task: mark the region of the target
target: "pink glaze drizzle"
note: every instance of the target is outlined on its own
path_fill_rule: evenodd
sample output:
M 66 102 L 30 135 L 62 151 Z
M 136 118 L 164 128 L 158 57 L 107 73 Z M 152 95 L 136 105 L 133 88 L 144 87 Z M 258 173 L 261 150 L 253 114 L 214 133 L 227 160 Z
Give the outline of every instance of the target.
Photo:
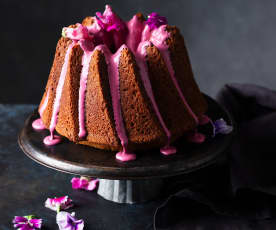
M 33 120 L 32 127 L 36 130 L 41 130 L 46 129 L 45 125 L 43 123 L 42 119 L 40 118 L 38 120 L 37 118 L 34 122 Z M 40 117 L 43 117 L 42 116 L 42 115 L 47 106 L 48 102 L 49 94 L 49 90 L 47 90 L 46 96 L 44 100 L 42 105 L 41 106 L 39 110 Z
M 187 139 L 189 142 L 198 143 L 203 143 L 205 141 L 206 137 L 204 134 L 197 132 L 197 130 L 194 131 L 187 134 Z M 214 125 L 211 119 L 212 118 L 210 118 L 206 115 L 201 115 L 203 116 L 199 117 L 199 125 L 205 125 L 209 123 L 214 127 Z M 213 135 L 214 137 L 214 134 Z
M 104 45 L 100 45 L 95 48 L 99 50 L 105 55 L 105 58 L 108 65 L 108 71 L 110 87 L 112 102 L 114 117 L 116 130 L 122 146 L 122 151 L 118 152 L 116 155 L 116 159 L 120 160 L 121 161 L 128 161 L 136 159 L 136 155 L 132 153 L 128 152 L 127 148 L 128 142 L 128 137 L 127 137 L 123 119 L 121 109 L 120 99 L 119 72 L 118 68 L 121 51 L 127 47 L 126 45 L 122 45 L 115 54 L 111 54 L 111 53 L 108 48 Z
M 43 102 L 43 103 L 40 108 L 39 111 L 40 116 L 42 116 L 42 115 L 44 112 L 47 106 L 49 97 L 49 90 L 47 90 L 46 96 L 44 101 Z
M 60 101 L 62 93 L 63 86 L 65 81 L 65 79 L 67 72 L 69 62 L 70 54 L 72 49 L 75 44 L 75 42 L 72 42 L 69 46 L 66 52 L 64 63 L 62 67 L 61 72 L 58 83 L 56 91 L 56 96 L 54 102 L 53 111 L 50 124 L 50 136 L 45 137 L 44 142 L 47 145 L 52 145 L 56 144 L 60 142 L 60 138 L 56 138 L 59 137 L 53 134 L 57 123 L 59 110 L 60 108 Z
M 204 142 L 206 138 L 204 134 L 200 133 L 195 130 L 194 132 L 191 132 L 187 134 L 187 139 L 188 141 L 193 143 L 197 143 L 199 144 Z
M 211 119 L 206 115 L 201 115 L 203 116 L 199 117 L 199 125 L 204 125 L 209 123 L 210 121 L 211 123 Z
M 79 132 L 78 136 L 81 138 L 84 138 L 86 134 L 85 123 L 85 98 L 87 82 L 87 79 L 89 71 L 89 66 L 90 62 L 93 52 L 94 48 L 94 44 L 86 41 L 87 40 L 81 40 L 78 42 L 80 46 L 84 52 L 82 59 L 82 69 L 80 79 L 79 98 L 78 108 L 79 112 Z
M 35 120 L 32 122 L 32 127 L 36 130 L 42 130 L 46 128 L 44 124 L 43 123 L 42 119 L 40 118 Z
M 126 39 L 126 44 L 129 49 L 135 54 L 138 47 L 141 41 L 141 37 L 144 27 L 144 23 L 139 20 L 137 16 L 138 15 L 134 15 L 132 19 L 128 22 L 127 21 L 128 35 Z
M 116 155 L 116 159 L 121 161 L 124 162 L 131 161 L 136 159 L 136 154 L 131 153 L 127 153 L 127 152 L 123 150 L 123 151 L 118 152 Z
M 171 155 L 176 153 L 177 151 L 175 147 L 174 146 L 170 146 L 168 145 L 160 149 L 160 151 L 162 154 L 168 156 L 166 155 Z
M 192 117 L 193 117 L 197 124 L 198 124 L 198 119 L 194 112 L 193 112 L 191 108 L 187 102 L 182 92 L 175 76 L 175 74 L 170 58 L 169 50 L 168 49 L 168 45 L 165 43 L 167 38 L 169 37 L 169 33 L 166 30 L 166 25 L 163 25 L 158 28 L 152 31 L 151 35 L 150 40 L 159 50 L 164 59 L 173 82 L 178 92 L 178 93 L 182 100 L 185 106 Z
M 85 123 L 85 97 L 87 82 L 87 78 L 89 70 L 89 66 L 92 55 L 92 52 L 84 52 L 82 59 L 82 64 L 83 66 L 80 79 L 79 98 L 79 102 L 78 106 L 79 112 L 79 132 L 78 136 L 81 138 L 84 138 L 86 134 Z
M 146 48 L 152 44 L 148 41 L 151 33 L 149 27 L 144 25 L 144 23 L 140 21 L 136 15 L 127 23 L 127 25 L 129 32 L 126 42 L 127 42 L 127 46 L 131 49 L 135 56 L 138 67 L 139 66 L 141 78 L 145 89 L 148 96 L 152 104 L 155 113 L 166 135 L 168 140 L 167 145 L 160 149 L 160 152 L 165 155 L 168 155 L 176 153 L 176 147 L 170 146 L 171 138 L 171 133 L 167 127 L 164 121 L 160 112 L 157 104 L 154 97 L 151 85 L 148 74 L 148 69 L 146 61 L 146 57 L 147 53 Z
M 165 155 L 169 155 L 175 153 L 176 153 L 176 148 L 172 146 L 170 146 L 171 133 L 167 127 L 163 119 L 156 102 L 153 94 L 151 84 L 148 76 L 148 72 L 147 65 L 145 60 L 146 56 L 146 49 L 150 44 L 150 42 L 143 42 L 142 44 L 141 42 L 137 50 L 136 60 L 140 70 L 141 78 L 147 94 L 153 106 L 153 108 L 160 123 L 165 132 L 166 135 L 168 139 L 168 142 L 166 146 L 160 149 L 160 152 Z
M 50 146 L 55 145 L 61 142 L 61 137 L 56 135 L 53 135 L 53 138 L 50 134 L 50 136 L 46 136 L 43 141 L 45 145 L 46 145 Z

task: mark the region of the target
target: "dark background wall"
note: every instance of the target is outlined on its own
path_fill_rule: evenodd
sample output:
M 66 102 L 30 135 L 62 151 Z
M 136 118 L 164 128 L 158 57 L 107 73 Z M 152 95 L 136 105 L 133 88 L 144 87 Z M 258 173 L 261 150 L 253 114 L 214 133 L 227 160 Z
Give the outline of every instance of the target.
M 177 25 L 181 30 L 185 38 L 196 78 L 202 90 L 212 96 L 227 82 L 248 82 L 276 88 L 276 48 L 275 44 L 276 38 L 276 1 L 270 0 L 263 1 L 259 0 L 207 0 L 185 1 L 177 0 L 163 1 L 153 0 L 103 1 L 83 0 L 65 1 L 35 0 L 31 1 L 13 0 L 0 0 L 0 17 L 1 21 L 0 32 L 0 67 L 1 72 L 0 89 L 0 103 L 39 103 L 48 77 L 54 54 L 56 43 L 60 35 L 62 27 L 80 21 L 86 16 L 93 15 L 97 11 L 103 11 L 105 4 L 110 3 L 116 12 L 125 20 L 130 19 L 133 14 L 139 11 L 146 15 L 155 11 L 168 18 L 170 24 Z

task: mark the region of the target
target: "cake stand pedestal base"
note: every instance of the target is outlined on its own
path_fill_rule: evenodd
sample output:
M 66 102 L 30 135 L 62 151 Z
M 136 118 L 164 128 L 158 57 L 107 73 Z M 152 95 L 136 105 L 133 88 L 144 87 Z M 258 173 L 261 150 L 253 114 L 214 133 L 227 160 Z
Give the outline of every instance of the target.
M 105 199 L 111 201 L 118 203 L 125 203 L 129 204 L 140 203 L 148 201 L 153 200 L 159 196 L 163 186 L 163 179 L 155 179 L 133 180 L 118 180 L 100 179 L 98 190 L 98 194 Z

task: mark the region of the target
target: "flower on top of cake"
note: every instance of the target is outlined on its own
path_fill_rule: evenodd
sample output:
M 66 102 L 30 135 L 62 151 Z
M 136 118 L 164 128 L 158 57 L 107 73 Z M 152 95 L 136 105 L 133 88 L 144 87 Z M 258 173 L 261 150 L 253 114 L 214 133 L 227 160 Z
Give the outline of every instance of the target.
M 63 28 L 62 32 L 62 36 L 69 38 L 74 41 L 80 43 L 84 51 L 92 51 L 97 46 L 103 44 L 107 46 L 112 53 L 116 52 L 120 47 L 124 44 L 128 45 L 130 36 L 133 40 L 142 41 L 142 30 L 148 27 L 150 31 L 158 28 L 162 25 L 167 25 L 167 19 L 161 16 L 154 12 L 149 15 L 146 21 L 142 16 L 138 19 L 134 15 L 134 18 L 128 22 L 124 22 L 117 14 L 113 12 L 112 8 L 107 4 L 103 13 L 97 12 L 96 16 L 92 17 L 93 21 L 91 25 L 83 25 L 79 23 L 75 25 Z M 140 31 L 134 39 L 134 37 L 132 29 L 139 30 L 137 27 L 140 27 Z M 130 23 L 135 20 L 136 20 L 135 28 L 130 28 Z
M 126 37 L 128 33 L 128 30 L 124 21 L 118 16 L 114 13 L 109 5 L 106 5 L 106 7 L 104 13 L 102 14 L 99 12 L 96 13 L 96 20 L 98 24 L 108 35 L 110 34 L 113 39 L 113 44 L 111 45 L 114 45 L 116 50 L 123 44 L 125 43 Z
M 118 31 L 122 31 L 126 29 L 126 26 L 124 22 L 114 13 L 109 5 L 107 5 L 105 10 L 103 14 L 99 12 L 96 12 L 97 20 L 98 24 L 105 30 L 109 32 L 110 31 L 114 30 Z
M 77 40 L 90 39 L 94 38 L 92 34 L 89 34 L 88 28 L 77 22 L 76 27 L 68 27 L 63 28 L 62 32 L 62 36 L 67 37 L 73 40 Z
M 166 17 L 162 16 L 161 16 L 157 13 L 156 12 L 152 12 L 149 16 L 148 14 L 148 20 L 147 18 L 146 24 L 149 25 L 150 29 L 155 29 L 161 26 L 161 25 L 165 25 L 168 24 Z

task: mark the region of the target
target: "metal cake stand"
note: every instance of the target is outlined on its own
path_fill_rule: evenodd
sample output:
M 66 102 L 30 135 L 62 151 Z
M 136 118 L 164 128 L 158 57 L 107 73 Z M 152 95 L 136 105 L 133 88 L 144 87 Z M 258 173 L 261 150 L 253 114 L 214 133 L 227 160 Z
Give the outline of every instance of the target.
M 217 161 L 222 154 L 226 152 L 232 141 L 235 132 L 227 135 L 219 135 L 214 138 L 207 138 L 206 142 L 201 144 L 193 144 L 186 142 L 183 137 L 174 144 L 178 150 L 177 154 L 169 156 L 160 155 L 159 148 L 137 153 L 137 160 L 124 163 L 115 159 L 115 152 L 101 150 L 71 142 L 65 138 L 61 143 L 55 146 L 47 146 L 42 143 L 45 136 L 50 135 L 48 130 L 37 131 L 32 128 L 32 122 L 39 116 L 36 110 L 26 120 L 24 126 L 19 135 L 18 142 L 25 154 L 33 160 L 47 167 L 60 171 L 76 175 L 100 178 L 98 194 L 108 200 L 119 203 L 139 203 L 151 200 L 157 197 L 162 190 L 164 178 L 190 173 L 207 166 Z M 222 118 L 234 127 L 234 123 L 230 116 L 216 101 L 205 95 L 208 105 L 207 115 L 214 120 Z M 210 127 L 205 127 L 204 132 L 210 133 Z

